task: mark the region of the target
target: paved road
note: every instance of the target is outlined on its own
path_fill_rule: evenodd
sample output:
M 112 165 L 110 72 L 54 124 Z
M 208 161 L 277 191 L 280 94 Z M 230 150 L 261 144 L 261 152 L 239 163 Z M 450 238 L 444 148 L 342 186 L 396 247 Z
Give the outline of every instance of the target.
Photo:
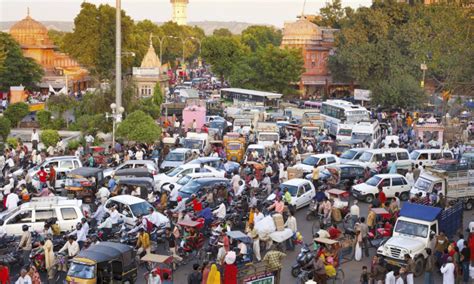
M 345 274 L 345 279 L 344 283 L 352 284 L 353 283 L 359 283 L 359 279 L 362 268 L 364 265 L 370 268 L 370 258 L 364 258 L 359 262 L 353 260 L 342 265 L 342 268 Z M 288 251 L 286 257 L 283 262 L 283 266 L 281 284 L 296 283 L 296 279 L 291 276 L 291 266 L 293 265 L 299 251 L 300 245 L 293 251 Z M 298 229 L 302 234 L 306 243 L 311 242 L 312 236 L 312 222 L 305 221 L 305 216 L 307 208 L 303 208 L 298 211 L 296 215 L 298 225 Z M 192 269 L 189 265 L 184 267 L 180 267 L 174 274 L 175 283 L 186 283 L 186 279 Z M 465 211 L 464 216 L 464 228 L 467 228 L 469 221 L 474 220 L 474 211 Z M 359 202 L 359 204 L 362 216 L 366 216 L 368 207 L 366 203 Z M 442 283 L 442 279 L 438 273 L 435 277 L 435 283 Z M 423 283 L 423 278 L 421 276 L 415 280 L 415 283 Z M 370 249 L 370 256 L 375 255 L 375 249 Z

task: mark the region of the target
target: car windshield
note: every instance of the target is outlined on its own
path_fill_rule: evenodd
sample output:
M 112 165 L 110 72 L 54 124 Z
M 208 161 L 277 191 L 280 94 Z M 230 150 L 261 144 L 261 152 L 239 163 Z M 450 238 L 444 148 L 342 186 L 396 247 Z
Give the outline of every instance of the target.
M 424 178 L 420 177 L 421 178 L 418 178 L 414 186 L 417 189 L 423 191 L 429 191 L 429 190 L 431 187 L 432 182 Z
M 396 233 L 407 235 L 420 237 L 425 238 L 428 236 L 428 226 L 426 225 L 410 222 L 403 220 L 398 220 L 396 224 L 395 231 Z
M 179 191 L 188 194 L 193 194 L 197 192 L 201 185 L 197 180 L 193 180 L 182 187 Z
M 176 183 L 182 186 L 186 184 L 191 180 L 192 180 L 192 177 L 188 175 L 185 176 L 179 179 Z
M 352 150 L 346 150 L 345 152 L 341 154 L 340 158 L 347 159 L 347 160 L 351 160 L 356 156 L 357 152 L 358 151 Z
M 359 160 L 365 162 L 370 162 L 373 155 L 373 154 L 369 152 L 365 152 L 360 156 Z
M 287 188 L 288 188 L 289 193 L 293 196 L 296 196 L 298 189 L 298 187 L 293 185 L 281 184 L 280 185 L 280 189 L 283 194 L 284 189 Z
M 201 149 L 203 144 L 203 142 L 202 140 L 194 139 L 185 138 L 184 141 L 183 145 L 185 148 L 194 149 Z
M 352 134 L 352 129 L 339 129 L 337 135 L 340 136 L 349 136 L 349 138 Z
M 209 128 L 214 128 L 219 129 L 224 128 L 224 125 L 225 121 L 219 121 L 213 120 L 213 121 L 209 123 Z
M 10 211 L 9 211 L 2 216 L 1 219 L 1 220 L 5 221 L 11 216 L 15 214 L 20 210 L 20 207 L 18 207 L 14 209 Z
M 166 156 L 165 160 L 168 161 L 184 161 L 184 153 L 171 152 Z
M 358 133 L 352 132 L 352 139 L 356 140 L 360 140 L 368 142 L 371 142 L 372 140 L 372 134 L 368 133 Z
M 305 137 L 315 137 L 320 133 L 319 128 L 303 128 L 302 131 L 302 136 Z
M 74 277 L 82 279 L 93 279 L 95 276 L 95 265 L 89 265 L 82 263 L 76 262 L 72 262 L 68 272 L 68 276 Z
M 420 154 L 420 152 L 416 151 L 414 151 L 410 153 L 410 159 L 413 160 L 417 160 Z
M 321 171 L 320 174 L 320 178 L 325 179 L 329 178 L 331 175 L 331 173 L 326 169 L 325 169 Z
M 313 166 L 317 164 L 318 164 L 318 163 L 320 159 L 316 157 L 310 156 L 303 160 L 302 164 Z
M 130 205 L 130 207 L 132 212 L 135 217 L 146 215 L 148 214 L 148 212 L 149 208 L 153 208 L 152 205 L 145 201 L 137 203 Z
M 251 121 L 250 119 L 246 120 L 248 119 L 244 119 L 242 120 L 235 120 L 233 124 L 235 126 L 251 126 Z
M 373 186 L 377 186 L 382 178 L 377 176 L 374 176 L 370 178 L 365 182 L 367 185 Z
M 237 143 L 230 143 L 232 144 L 228 144 L 227 147 L 228 150 L 240 150 L 241 148 L 241 144 Z
M 277 134 L 267 133 L 263 133 L 258 136 L 258 140 L 261 141 L 278 141 L 279 139 L 279 135 Z
M 175 168 L 171 170 L 170 170 L 164 174 L 167 175 L 169 177 L 173 177 L 180 173 L 183 169 L 180 167 L 176 167 L 178 168 Z

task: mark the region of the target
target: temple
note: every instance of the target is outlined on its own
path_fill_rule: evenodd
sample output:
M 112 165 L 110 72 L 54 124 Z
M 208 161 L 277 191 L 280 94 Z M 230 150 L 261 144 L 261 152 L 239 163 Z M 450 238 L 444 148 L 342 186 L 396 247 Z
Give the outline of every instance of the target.
M 89 78 L 88 71 L 80 66 L 77 61 L 71 58 L 66 54 L 57 51 L 57 48 L 49 38 L 47 28 L 42 24 L 30 17 L 29 8 L 26 18 L 14 24 L 10 29 L 10 34 L 19 44 L 23 52 L 24 56 L 32 58 L 43 67 L 45 73 L 41 82 L 37 85 L 43 90 L 48 90 L 50 86 L 55 89 L 61 89 L 64 87 L 70 91 L 74 92 L 86 89 Z
M 334 82 L 330 73 L 328 66 L 328 58 L 334 51 L 334 34 L 337 29 L 326 28 L 320 27 L 312 22 L 305 16 L 301 16 L 297 21 L 284 23 L 283 35 L 281 47 L 298 48 L 302 50 L 304 61 L 304 73 L 302 74 L 300 82 L 294 82 L 298 83 L 302 98 L 319 98 L 323 96 L 330 97 L 345 96 L 339 92 L 348 93 L 350 89 L 348 85 Z

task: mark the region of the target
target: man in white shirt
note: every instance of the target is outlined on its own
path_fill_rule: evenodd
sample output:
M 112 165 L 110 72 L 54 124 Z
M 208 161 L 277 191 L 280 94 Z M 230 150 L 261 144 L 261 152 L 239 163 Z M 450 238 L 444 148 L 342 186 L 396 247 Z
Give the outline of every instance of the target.
M 259 184 L 255 176 L 253 176 L 252 180 L 250 182 L 250 187 L 253 188 L 258 188 L 259 186 Z
M 32 284 L 32 282 L 31 277 L 27 274 L 27 270 L 25 269 L 21 269 L 20 275 L 15 284 Z
M 357 206 L 358 202 L 359 201 L 355 200 L 350 208 L 350 221 L 351 223 L 350 228 L 353 228 L 355 224 L 360 216 L 360 209 L 358 205 Z
M 36 150 L 38 149 L 39 139 L 39 133 L 35 130 L 37 129 L 33 129 L 33 131 L 31 135 L 32 148 Z
M 239 250 L 239 257 L 245 258 L 245 257 L 247 254 L 247 245 L 243 242 L 240 240 L 238 240 L 238 246 L 237 246 Z
M 85 242 L 86 242 L 88 233 L 88 224 L 87 226 L 83 226 L 82 223 L 78 223 L 76 226 L 76 230 L 75 230 L 68 235 L 71 236 L 76 236 L 78 245 L 79 245 L 79 248 L 82 249 Z
M 72 258 L 76 256 L 80 250 L 79 244 L 75 241 L 74 236 L 70 236 L 69 235 L 68 240 L 64 246 L 59 250 L 59 253 L 61 253 L 67 250 L 68 256 L 68 258 Z
M 164 220 L 162 220 L 162 219 L 159 212 L 155 211 L 154 209 L 150 207 L 149 210 L 149 212 L 150 214 L 146 216 L 147 221 L 148 220 L 156 226 L 158 227 L 162 224 Z
M 6 204 L 7 211 L 13 210 L 14 209 L 18 207 L 18 203 L 20 200 L 17 194 L 13 192 L 9 194 L 8 195 L 6 199 Z
M 241 179 L 240 175 L 239 174 L 235 174 L 232 176 L 231 183 L 235 194 L 238 190 L 239 186 L 239 182 Z
M 391 271 L 387 273 L 385 279 L 385 284 L 396 284 L 396 278 L 394 274 L 394 271 Z
M 109 211 L 110 217 L 112 224 L 117 224 L 120 220 L 121 216 L 119 212 L 117 210 L 115 206 L 112 206 Z
M 255 208 L 254 211 L 254 223 L 256 224 L 260 221 L 265 217 L 262 212 L 260 212 L 258 208 Z
M 219 219 L 224 219 L 226 215 L 226 207 L 224 203 L 222 202 L 217 209 L 213 211 L 213 215 L 214 215 Z
M 174 186 L 172 183 L 170 186 L 169 184 L 170 193 L 169 197 L 169 201 L 175 203 L 177 202 L 177 199 L 179 195 L 179 188 Z
M 143 158 L 144 153 L 143 152 L 140 148 L 135 154 L 136 161 L 137 160 L 142 160 Z
M 109 189 L 103 186 L 98 190 L 95 197 L 99 199 L 101 203 L 105 203 L 110 195 L 110 193 Z

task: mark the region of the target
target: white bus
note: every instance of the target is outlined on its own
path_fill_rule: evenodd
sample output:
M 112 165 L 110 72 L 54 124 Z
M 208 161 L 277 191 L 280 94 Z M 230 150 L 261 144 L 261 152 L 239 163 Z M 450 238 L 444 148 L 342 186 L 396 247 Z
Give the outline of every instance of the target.
M 377 120 L 373 121 L 361 121 L 353 125 L 352 132 L 352 140 L 359 140 L 364 141 L 370 143 L 370 148 L 374 149 L 378 147 L 378 146 L 382 140 L 382 130 L 378 121 Z
M 325 119 L 325 127 L 330 135 L 336 136 L 340 124 L 355 124 L 360 121 L 369 120 L 369 113 L 366 108 L 359 105 L 355 105 L 347 101 L 341 100 L 329 100 L 322 103 L 321 109 L 321 113 Z

